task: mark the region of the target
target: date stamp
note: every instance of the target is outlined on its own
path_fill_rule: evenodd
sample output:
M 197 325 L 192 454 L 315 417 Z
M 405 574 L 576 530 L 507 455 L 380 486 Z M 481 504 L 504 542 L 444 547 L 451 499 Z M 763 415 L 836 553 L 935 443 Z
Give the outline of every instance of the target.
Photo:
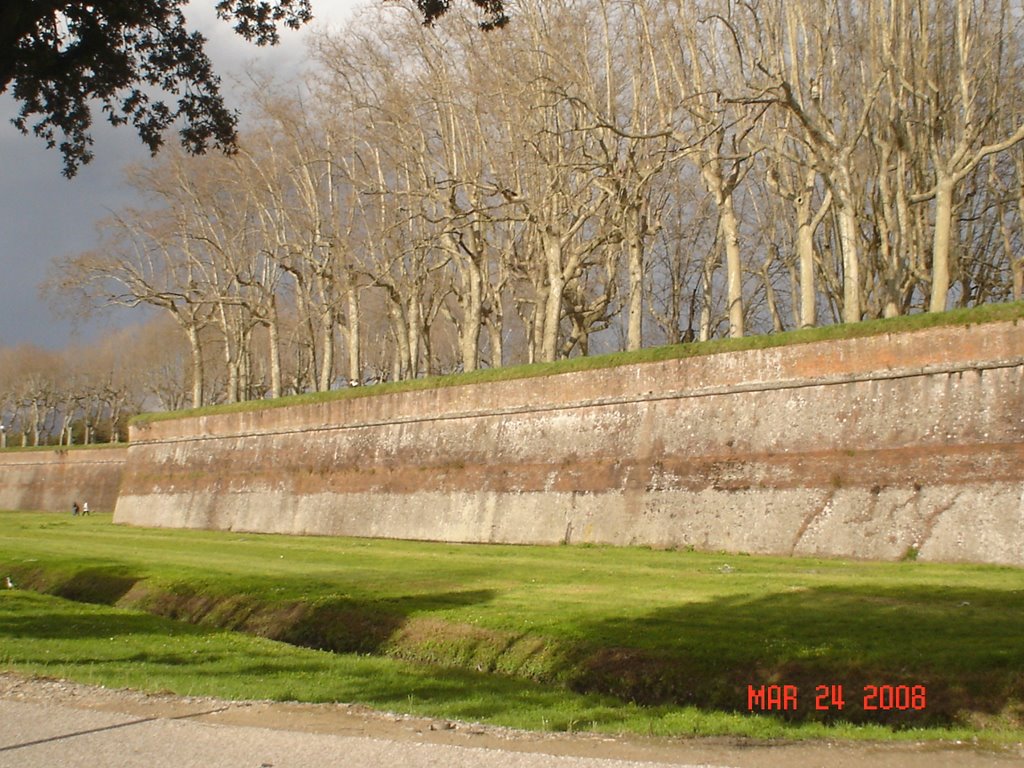
M 848 697 L 852 694 L 853 700 L 864 712 L 879 711 L 924 711 L 927 707 L 927 688 L 923 685 L 865 685 L 858 691 L 846 691 L 842 684 L 815 685 L 813 697 L 813 708 L 818 711 L 842 711 L 852 701 Z M 799 686 L 773 684 L 747 687 L 747 710 L 753 712 L 779 712 L 796 711 L 802 702 Z

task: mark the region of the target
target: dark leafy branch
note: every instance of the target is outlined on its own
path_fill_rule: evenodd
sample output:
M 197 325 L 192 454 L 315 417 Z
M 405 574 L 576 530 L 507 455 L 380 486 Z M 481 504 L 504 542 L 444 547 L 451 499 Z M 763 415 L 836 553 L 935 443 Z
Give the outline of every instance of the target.
M 505 12 L 503 0 L 472 0 L 470 1 L 484 13 L 484 20 L 480 23 L 480 27 L 485 30 L 489 30 L 504 27 L 510 20 Z M 452 0 L 416 0 L 416 5 L 423 15 L 425 24 L 430 25 L 452 8 Z
M 54 0 L 4 0 L 0 5 L 0 94 L 9 90 L 21 106 L 13 122 L 22 132 L 36 135 L 63 154 L 63 175 L 71 177 L 92 158 L 93 107 L 97 103 L 111 125 L 131 124 L 152 153 L 159 151 L 167 131 L 176 125 L 181 145 L 192 154 L 204 153 L 211 146 L 230 153 L 236 148 L 238 115 L 224 104 L 219 80 L 205 51 L 205 37 L 187 27 L 182 8 L 188 0 L 95 0 L 89 3 Z M 297 29 L 313 18 L 310 0 L 219 0 L 214 7 L 219 18 L 230 23 L 238 34 L 257 45 L 276 45 L 281 26 Z M 501 27 L 507 22 L 502 0 L 471 0 L 484 14 L 482 29 Z M 430 25 L 451 8 L 451 0 L 416 0 L 425 22 Z

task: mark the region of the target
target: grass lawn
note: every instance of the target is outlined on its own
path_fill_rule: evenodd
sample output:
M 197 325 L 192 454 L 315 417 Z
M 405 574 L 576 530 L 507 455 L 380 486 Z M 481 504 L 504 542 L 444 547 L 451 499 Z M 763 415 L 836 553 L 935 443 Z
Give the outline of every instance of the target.
M 670 735 L 727 734 L 766 738 L 971 739 L 997 743 L 1024 741 L 1024 570 L 1000 567 L 773 558 L 624 548 L 484 546 L 126 528 L 112 525 L 109 516 L 82 517 L 0 512 L 0 668 L 116 686 L 241 698 L 358 702 L 386 709 L 537 729 L 578 729 Z M 793 685 L 798 695 L 798 708 L 773 714 L 751 714 L 748 686 Z M 843 708 L 832 704 L 833 686 L 843 686 Z M 17 588 L 1 589 L 8 574 Z

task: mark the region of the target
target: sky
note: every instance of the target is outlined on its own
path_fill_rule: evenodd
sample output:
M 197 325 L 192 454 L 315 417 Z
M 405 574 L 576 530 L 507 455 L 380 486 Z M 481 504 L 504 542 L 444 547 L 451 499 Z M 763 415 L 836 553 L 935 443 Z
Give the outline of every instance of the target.
M 69 181 L 61 175 L 62 161 L 59 151 L 46 149 L 44 142 L 32 136 L 24 136 L 9 122 L 17 114 L 17 104 L 8 94 L 0 95 L 0 347 L 32 344 L 52 349 L 93 341 L 107 330 L 141 320 L 143 315 L 126 310 L 112 310 L 86 323 L 72 321 L 75 307 L 53 307 L 39 292 L 53 259 L 87 250 L 97 244 L 96 222 L 131 200 L 130 192 L 122 182 L 123 168 L 127 163 L 146 160 L 148 153 L 131 127 L 112 129 L 94 109 L 94 160 Z M 230 106 L 240 110 L 244 121 L 244 100 L 232 84 L 239 81 L 250 64 L 278 73 L 296 72 L 301 67 L 311 27 L 298 32 L 283 29 L 281 45 L 273 49 L 260 49 L 234 34 L 229 25 L 215 19 L 212 0 L 194 0 L 186 10 L 191 24 L 209 39 L 207 50 L 222 81 Z M 316 25 L 336 26 L 367 0 L 312 0 Z

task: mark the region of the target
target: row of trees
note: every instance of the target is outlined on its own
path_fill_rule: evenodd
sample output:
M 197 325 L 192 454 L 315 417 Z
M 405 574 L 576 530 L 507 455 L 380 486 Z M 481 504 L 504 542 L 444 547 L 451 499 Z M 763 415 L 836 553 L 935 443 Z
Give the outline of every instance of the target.
M 58 295 L 82 294 L 90 305 L 154 306 L 174 320 L 188 344 L 192 404 L 328 389 L 340 385 L 707 338 L 786 329 L 1019 298 L 1024 284 L 1023 7 L 1020 0 L 745 0 L 518 0 L 504 4 L 513 22 L 483 35 L 473 19 L 452 16 L 425 28 L 413 4 L 368 9 L 347 28 L 318 38 L 302 91 L 262 81 L 251 96 L 256 115 L 234 156 L 196 159 L 172 153 L 130 175 L 141 202 L 106 221 L 102 247 L 59 262 L 51 286 Z M 204 370 L 216 359 L 226 375 L 215 393 Z

